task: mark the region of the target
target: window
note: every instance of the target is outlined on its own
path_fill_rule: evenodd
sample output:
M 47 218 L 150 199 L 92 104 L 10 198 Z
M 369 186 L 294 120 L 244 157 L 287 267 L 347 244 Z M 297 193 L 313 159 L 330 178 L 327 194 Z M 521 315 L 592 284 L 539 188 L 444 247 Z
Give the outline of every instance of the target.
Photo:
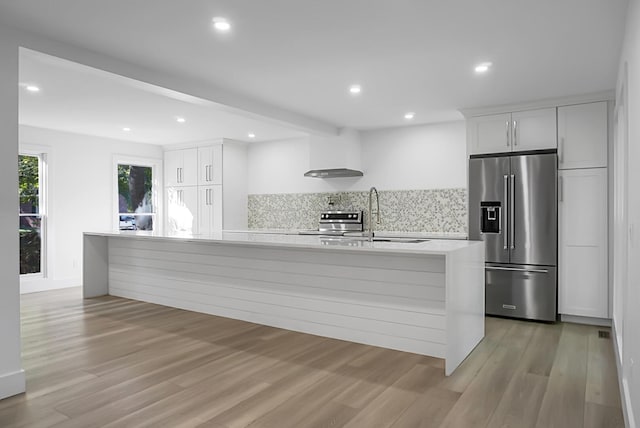
M 44 167 L 43 155 L 30 155 L 24 154 L 19 156 L 19 225 L 20 255 L 20 274 L 42 274 L 44 263 L 44 232 L 45 226 L 42 179 Z
M 150 166 L 144 166 L 117 163 L 117 169 L 119 230 L 154 230 L 155 212 L 153 188 L 153 168 Z

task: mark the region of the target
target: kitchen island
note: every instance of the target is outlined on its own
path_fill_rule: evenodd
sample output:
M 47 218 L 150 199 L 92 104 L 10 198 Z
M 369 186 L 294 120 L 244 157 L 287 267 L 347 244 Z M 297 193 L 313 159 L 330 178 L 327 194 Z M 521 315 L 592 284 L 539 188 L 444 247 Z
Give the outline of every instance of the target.
M 480 241 L 436 240 L 405 242 L 369 242 L 363 239 L 236 232 L 224 232 L 209 236 L 166 236 L 155 234 L 124 232 L 84 233 L 83 291 L 85 299 L 107 294 L 323 336 L 437 357 L 445 359 L 445 373 L 449 376 L 484 336 L 484 246 Z

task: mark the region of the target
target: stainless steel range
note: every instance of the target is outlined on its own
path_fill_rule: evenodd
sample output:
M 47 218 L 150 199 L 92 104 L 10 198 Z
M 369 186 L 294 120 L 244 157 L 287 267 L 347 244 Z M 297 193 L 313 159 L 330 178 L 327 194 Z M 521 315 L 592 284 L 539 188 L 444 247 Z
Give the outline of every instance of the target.
M 329 210 L 320 213 L 319 226 L 317 230 L 308 230 L 300 231 L 299 234 L 306 235 L 342 236 L 345 232 L 363 232 L 363 211 L 337 211 Z

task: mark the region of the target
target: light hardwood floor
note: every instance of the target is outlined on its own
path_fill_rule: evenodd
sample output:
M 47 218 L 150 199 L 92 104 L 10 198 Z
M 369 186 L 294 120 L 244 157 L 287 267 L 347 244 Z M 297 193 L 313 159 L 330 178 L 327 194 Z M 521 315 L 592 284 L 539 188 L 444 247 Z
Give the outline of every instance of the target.
M 451 377 L 444 377 L 443 360 L 330 339 L 113 297 L 82 300 L 78 288 L 22 296 L 23 359 L 28 381 L 28 393 L 0 401 L 0 427 L 197 427 L 221 428 L 252 427 L 295 428 L 318 427 L 399 428 L 428 427 L 608 427 L 623 427 L 623 422 L 611 340 L 597 337 L 599 328 L 570 324 L 552 325 L 486 318 L 486 337 Z

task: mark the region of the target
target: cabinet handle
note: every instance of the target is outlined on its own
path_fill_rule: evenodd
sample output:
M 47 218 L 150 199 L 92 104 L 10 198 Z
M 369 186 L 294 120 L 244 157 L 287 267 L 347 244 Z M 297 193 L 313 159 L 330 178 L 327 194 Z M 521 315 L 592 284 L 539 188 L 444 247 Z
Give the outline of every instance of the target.
M 506 142 L 507 148 L 510 144 L 509 137 L 509 123 L 510 123 L 507 119 L 506 124 L 506 138 L 507 144 Z
M 513 137 L 514 135 L 513 141 L 515 147 L 517 144 L 517 122 L 515 119 L 513 122 Z
M 558 154 L 559 159 L 559 163 L 561 163 L 563 162 L 564 152 L 564 138 L 563 136 L 560 140 L 560 144 L 558 152 L 559 152 L 559 156 Z
M 182 183 L 183 181 L 183 168 L 181 168 L 183 167 L 179 168 L 179 182 Z

